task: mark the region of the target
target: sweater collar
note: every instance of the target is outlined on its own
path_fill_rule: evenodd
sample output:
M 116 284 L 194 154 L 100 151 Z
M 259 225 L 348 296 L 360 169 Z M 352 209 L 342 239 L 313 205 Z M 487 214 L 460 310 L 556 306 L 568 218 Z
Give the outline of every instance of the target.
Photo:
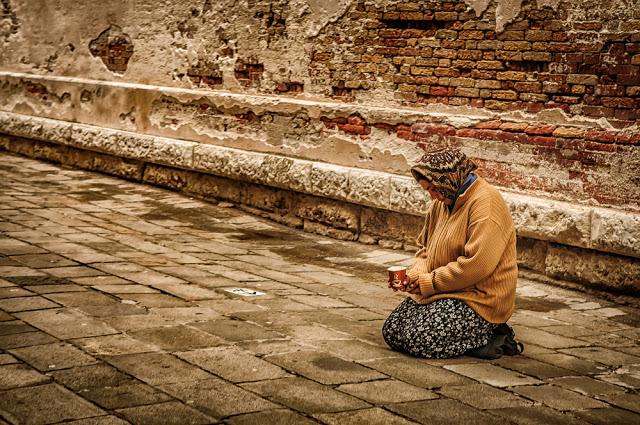
M 460 196 L 464 194 L 469 187 L 474 183 L 478 176 L 474 173 L 470 173 L 467 177 L 465 181 L 456 192 L 453 197 L 450 205 L 448 205 L 449 212 L 452 212 L 455 207 L 457 201 Z

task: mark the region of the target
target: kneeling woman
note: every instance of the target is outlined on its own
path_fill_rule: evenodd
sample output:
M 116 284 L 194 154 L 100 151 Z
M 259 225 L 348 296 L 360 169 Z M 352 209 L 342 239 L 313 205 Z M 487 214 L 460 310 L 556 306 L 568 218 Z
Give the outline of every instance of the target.
M 515 230 L 509 209 L 499 192 L 482 178 L 475 174 L 476 165 L 462 153 L 452 148 L 426 153 L 411 170 L 418 183 L 428 192 L 433 200 L 426 216 L 425 224 L 417 240 L 419 248 L 414 266 L 407 271 L 407 278 L 399 289 L 411 294 L 389 316 L 383 326 L 383 338 L 392 349 L 418 357 L 431 358 L 448 358 L 468 353 L 491 358 L 500 349 L 504 336 L 496 343 L 496 333 L 510 329 L 506 324 L 514 309 L 517 274 Z

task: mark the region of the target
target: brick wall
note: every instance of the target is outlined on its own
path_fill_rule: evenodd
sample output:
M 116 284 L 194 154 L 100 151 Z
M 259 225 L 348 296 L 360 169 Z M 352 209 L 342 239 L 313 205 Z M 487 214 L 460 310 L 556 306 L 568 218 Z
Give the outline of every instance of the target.
M 588 201 L 621 207 L 640 207 L 640 159 L 637 154 L 640 143 L 640 133 L 624 131 L 604 131 L 548 124 L 506 121 L 498 119 L 483 121 L 471 127 L 457 128 L 449 124 L 426 122 L 392 124 L 384 122 L 367 122 L 359 115 L 330 119 L 322 117 L 328 135 L 334 132 L 349 135 L 354 138 L 367 139 L 375 129 L 416 144 L 425 150 L 448 146 L 455 146 L 467 151 L 479 167 L 479 172 L 491 182 L 503 187 L 531 193 L 541 193 L 562 199 Z
M 492 5 L 479 17 L 463 0 L 390 3 L 383 5 L 372 1 L 360 2 L 336 25 L 328 27 L 312 56 L 310 75 L 331 85 L 331 95 L 349 100 L 353 98 L 355 92 L 375 89 L 392 90 L 397 99 L 408 105 L 439 104 L 466 105 L 500 111 L 520 110 L 537 112 L 556 107 L 572 115 L 582 115 L 595 118 L 604 117 L 617 126 L 622 127 L 637 123 L 640 118 L 640 8 L 622 10 L 617 19 L 601 19 L 618 12 L 604 9 L 590 14 L 580 2 L 561 2 L 556 11 L 549 7 L 537 8 L 535 2 L 525 2 L 518 16 L 500 32 L 496 32 L 495 9 Z

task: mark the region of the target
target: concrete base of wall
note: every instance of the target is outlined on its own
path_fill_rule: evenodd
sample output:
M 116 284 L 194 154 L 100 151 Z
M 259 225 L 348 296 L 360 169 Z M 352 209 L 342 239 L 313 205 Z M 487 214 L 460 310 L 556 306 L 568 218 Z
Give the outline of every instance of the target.
M 6 151 L 52 162 L 105 173 L 135 181 L 159 186 L 182 192 L 207 200 L 230 202 L 255 214 L 289 226 L 339 239 L 357 241 L 368 244 L 378 244 L 386 248 L 414 250 L 414 239 L 423 224 L 421 216 L 298 192 L 251 182 L 243 181 L 198 171 L 181 169 L 165 165 L 82 149 L 66 145 L 13 136 L 0 135 L 0 149 Z M 640 260 L 635 257 L 573 246 L 552 241 L 518 236 L 518 260 L 521 268 L 552 278 L 561 279 L 586 289 L 603 289 L 614 292 L 635 295 L 640 294 Z

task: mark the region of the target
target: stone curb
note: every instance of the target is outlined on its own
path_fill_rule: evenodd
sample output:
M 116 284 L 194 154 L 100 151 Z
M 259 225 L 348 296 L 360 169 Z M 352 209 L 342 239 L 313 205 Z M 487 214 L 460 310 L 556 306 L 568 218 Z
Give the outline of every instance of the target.
M 166 165 L 313 195 L 413 215 L 422 215 L 428 205 L 424 193 L 410 177 L 281 156 L 149 135 L 0 111 L 0 131 L 9 135 L 55 143 L 141 161 Z M 640 215 L 634 213 L 527 196 L 502 190 L 500 191 L 510 207 L 518 234 L 525 237 L 640 258 Z

